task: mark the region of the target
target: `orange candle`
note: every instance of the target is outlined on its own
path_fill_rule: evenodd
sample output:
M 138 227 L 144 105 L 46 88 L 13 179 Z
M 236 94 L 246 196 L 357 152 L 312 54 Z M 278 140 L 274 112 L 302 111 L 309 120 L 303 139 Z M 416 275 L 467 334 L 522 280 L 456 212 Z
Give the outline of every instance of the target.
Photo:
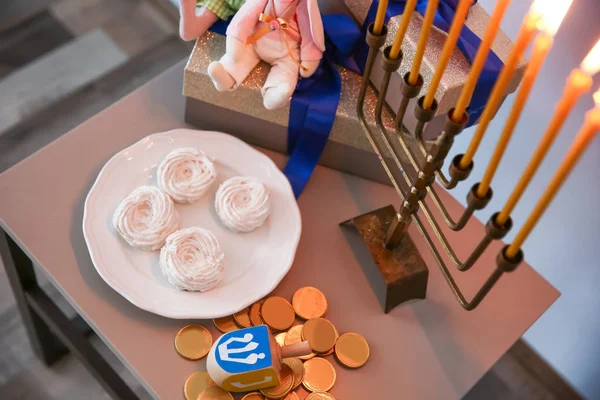
M 580 96 L 588 92 L 591 88 L 593 83 L 592 76 L 600 71 L 600 39 L 596 45 L 583 62 L 580 69 L 576 69 L 570 74 L 562 97 L 556 108 L 554 116 L 529 162 L 524 172 L 503 208 L 495 221 L 502 226 L 507 222 L 512 212 L 516 206 L 545 157 L 549 149 Z M 600 97 L 596 102 L 600 104 Z
M 566 14 L 573 0 L 538 0 L 533 3 L 529 12 L 526 16 L 513 48 L 505 65 L 494 87 L 476 130 L 467 150 L 461 159 L 459 164 L 460 168 L 465 169 L 469 166 L 491 121 L 495 114 L 506 93 L 506 90 L 522 57 L 526 49 L 538 30 L 542 30 L 550 36 L 554 36 Z
M 446 39 L 445 44 L 440 57 L 437 63 L 437 67 L 424 100 L 423 105 L 424 109 L 428 109 L 432 106 L 435 96 L 443 75 L 453 53 L 456 47 L 458 38 L 460 34 L 470 8 L 472 4 L 472 0 L 460 0 L 452 23 Z
M 388 7 L 388 0 L 380 0 L 377 11 L 373 29 L 373 34 L 378 35 L 380 35 L 384 24 L 385 19 L 385 15 Z
M 427 45 L 437 9 L 440 0 L 429 0 L 423 22 L 417 49 L 408 80 L 411 85 L 415 85 L 417 82 L 425 50 Z
M 404 12 L 401 18 L 400 24 L 390 51 L 390 59 L 397 59 L 400 53 L 401 47 L 415 8 L 417 0 L 408 0 L 405 5 Z
M 470 70 L 467 81 L 462 91 L 452 116 L 452 118 L 455 122 L 459 122 L 471 101 L 472 96 L 488 56 L 495 38 L 500 27 L 501 22 L 509 5 L 512 0 L 498 0 L 479 48 Z
M 495 173 L 511 138 L 539 72 L 553 43 L 553 38 L 544 34 L 540 34 L 534 43 L 534 47 L 531 60 L 526 70 L 524 78 L 502 133 L 499 139 L 494 152 L 491 158 L 482 180 L 478 188 L 477 195 L 482 199 L 488 191 Z
M 521 247 L 544 213 L 569 175 L 596 134 L 600 129 L 600 102 L 598 102 L 596 108 L 586 114 L 586 119 L 584 124 L 567 154 L 539 201 L 521 229 L 516 236 L 514 241 L 510 244 L 506 251 L 507 258 L 514 259 L 518 253 Z M 600 100 L 600 91 L 597 96 Z
M 565 0 L 557 6 L 551 8 L 546 6 L 537 25 L 541 32 L 534 43 L 534 47 L 530 63 L 526 70 L 524 79 L 506 124 L 497 144 L 481 182 L 478 188 L 477 195 L 482 198 L 485 196 L 488 191 L 497 169 L 507 147 L 538 74 L 553 43 L 553 38 L 561 24 L 573 0 Z
M 537 32 L 536 21 L 536 17 L 529 13 L 525 19 L 509 57 L 498 78 L 491 93 L 476 130 L 466 151 L 462 157 L 459 164 L 460 168 L 465 169 L 470 165 L 491 120 L 495 114 L 506 92 L 506 90 L 525 51 Z

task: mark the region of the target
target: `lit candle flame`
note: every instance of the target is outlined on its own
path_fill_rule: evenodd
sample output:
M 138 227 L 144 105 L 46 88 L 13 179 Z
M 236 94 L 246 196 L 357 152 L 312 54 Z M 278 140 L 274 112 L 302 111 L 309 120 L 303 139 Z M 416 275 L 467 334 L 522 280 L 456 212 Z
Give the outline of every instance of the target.
M 598 91 L 594 93 L 593 98 L 595 102 L 596 106 L 596 108 L 600 108 L 600 88 Z
M 536 0 L 533 4 L 530 12 L 539 18 L 537 24 L 537 28 L 541 31 L 550 36 L 554 36 L 558 30 L 568 11 L 573 1 L 574 0 Z
M 600 38 L 597 43 L 584 60 L 581 65 L 581 67 L 585 72 L 591 76 L 595 75 L 596 73 L 600 72 Z

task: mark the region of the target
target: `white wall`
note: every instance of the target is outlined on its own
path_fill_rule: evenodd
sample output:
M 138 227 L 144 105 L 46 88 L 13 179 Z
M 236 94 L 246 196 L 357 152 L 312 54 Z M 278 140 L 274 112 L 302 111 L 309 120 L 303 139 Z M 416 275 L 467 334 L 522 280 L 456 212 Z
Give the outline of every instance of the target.
M 600 286 L 600 137 L 597 137 L 525 245 L 526 260 L 541 274 L 562 292 L 561 299 L 526 333 L 525 338 L 549 363 L 572 383 L 581 393 L 590 398 L 600 398 Z M 552 114 L 556 101 L 560 98 L 565 80 L 572 68 L 576 67 L 600 36 L 600 0 L 574 0 L 573 6 L 556 38 L 554 47 L 543 69 L 493 184 L 495 195 L 489 209 L 500 210 L 538 142 Z M 582 123 L 584 113 L 593 106 L 591 95 L 587 95 L 579 102 L 534 180 L 513 214 L 516 228 L 520 227 L 540 196 Z M 471 180 L 453 191 L 456 197 L 463 202 L 469 187 L 481 177 L 512 104 L 512 96 L 503 107 L 490 127 L 475 159 L 476 167 Z M 514 0 L 501 27 L 514 40 L 531 0 Z M 473 130 L 468 130 L 459 137 L 455 149 L 464 153 Z M 491 14 L 496 0 L 479 0 L 480 4 Z M 477 216 L 485 222 L 489 216 L 489 211 Z M 596 77 L 594 90 L 599 89 L 600 79 Z M 512 239 L 517 229 L 514 230 L 508 241 Z

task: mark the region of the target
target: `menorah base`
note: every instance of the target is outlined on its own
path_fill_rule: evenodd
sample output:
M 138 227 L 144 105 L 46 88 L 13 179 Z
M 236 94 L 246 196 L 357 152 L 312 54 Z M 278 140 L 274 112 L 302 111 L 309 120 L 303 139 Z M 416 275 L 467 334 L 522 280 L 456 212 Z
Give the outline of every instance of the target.
M 357 232 L 366 246 L 370 254 L 366 255 L 360 242 L 351 237 L 347 236 L 354 250 L 358 257 L 362 268 L 386 314 L 396 306 L 406 301 L 416 299 L 424 299 L 426 295 L 428 276 L 428 269 L 425 263 L 409 235 L 405 235 L 398 247 L 391 249 L 386 249 L 383 244 L 386 231 L 396 214 L 395 208 L 390 205 L 353 218 L 340 224 L 344 226 L 354 226 Z

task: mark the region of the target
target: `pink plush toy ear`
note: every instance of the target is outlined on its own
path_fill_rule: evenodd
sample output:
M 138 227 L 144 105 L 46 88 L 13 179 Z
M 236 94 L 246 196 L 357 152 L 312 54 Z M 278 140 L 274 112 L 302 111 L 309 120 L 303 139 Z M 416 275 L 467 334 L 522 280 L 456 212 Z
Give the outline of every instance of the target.
M 308 11 L 311 29 L 312 37 L 314 42 L 318 49 L 323 52 L 325 51 L 324 34 L 324 30 L 321 16 L 318 5 L 317 0 L 307 0 Z
M 297 11 L 299 28 L 301 32 L 305 32 L 309 31 L 311 33 L 312 41 L 317 48 L 322 52 L 325 52 L 324 34 L 322 21 L 318 5 L 317 0 L 299 0 Z M 302 26 L 308 24 L 310 26 Z M 303 42 L 306 40 L 304 37 Z

